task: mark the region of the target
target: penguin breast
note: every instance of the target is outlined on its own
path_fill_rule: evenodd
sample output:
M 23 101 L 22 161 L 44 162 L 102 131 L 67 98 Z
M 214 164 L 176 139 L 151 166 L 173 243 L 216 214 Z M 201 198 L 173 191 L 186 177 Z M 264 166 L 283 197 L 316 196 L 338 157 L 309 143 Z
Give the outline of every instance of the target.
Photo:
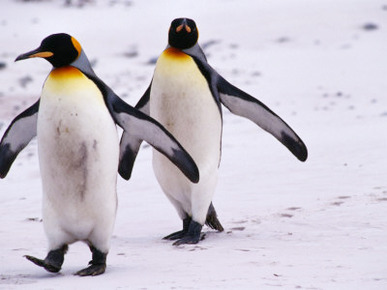
M 157 62 L 151 89 L 150 102 L 150 111 L 151 115 L 168 129 L 191 155 L 199 167 L 202 177 L 208 167 L 212 170 L 218 166 L 220 154 L 220 144 L 222 120 L 218 107 L 211 92 L 207 81 L 197 66 L 194 60 L 188 55 L 180 51 L 173 48 L 168 48 L 162 53 Z
M 117 131 L 113 120 L 104 102 L 103 95 L 95 84 L 76 68 L 66 67 L 53 70 L 48 77 L 44 85 L 41 97 L 38 119 L 38 143 L 39 157 L 44 193 L 54 203 L 61 207 L 74 207 L 73 201 L 84 202 L 95 202 L 90 210 L 106 200 L 107 196 L 115 202 L 115 186 L 118 164 L 118 153 L 119 149 Z M 79 212 L 83 211 L 80 206 Z

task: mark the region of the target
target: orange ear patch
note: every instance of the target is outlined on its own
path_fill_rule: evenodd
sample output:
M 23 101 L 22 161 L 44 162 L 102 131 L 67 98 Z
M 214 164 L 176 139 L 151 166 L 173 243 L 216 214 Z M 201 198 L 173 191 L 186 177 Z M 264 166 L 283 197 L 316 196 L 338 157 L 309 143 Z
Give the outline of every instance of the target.
M 73 45 L 78 52 L 78 56 L 81 54 L 82 48 L 79 42 L 73 37 L 71 37 L 71 38 Z

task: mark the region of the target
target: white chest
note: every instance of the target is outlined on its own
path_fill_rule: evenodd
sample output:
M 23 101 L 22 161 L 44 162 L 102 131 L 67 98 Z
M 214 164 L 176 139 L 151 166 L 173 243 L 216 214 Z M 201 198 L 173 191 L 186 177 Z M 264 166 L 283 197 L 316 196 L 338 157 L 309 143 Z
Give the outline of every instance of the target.
M 167 50 L 159 57 L 156 67 L 152 84 L 150 100 L 150 114 L 167 128 L 182 144 L 193 157 L 198 164 L 211 162 L 218 163 L 219 156 L 222 120 L 218 107 L 212 95 L 206 80 L 191 57 L 187 55 L 170 55 Z
M 115 182 L 118 163 L 118 138 L 115 125 L 105 104 L 101 93 L 94 83 L 74 68 L 72 70 L 54 73 L 50 74 L 43 88 L 40 103 L 37 128 L 39 156 L 44 192 L 50 196 L 63 194 L 69 198 L 73 196 L 82 199 L 90 192 L 94 196 L 98 196 L 98 187 L 103 188 L 107 191 L 115 193 Z

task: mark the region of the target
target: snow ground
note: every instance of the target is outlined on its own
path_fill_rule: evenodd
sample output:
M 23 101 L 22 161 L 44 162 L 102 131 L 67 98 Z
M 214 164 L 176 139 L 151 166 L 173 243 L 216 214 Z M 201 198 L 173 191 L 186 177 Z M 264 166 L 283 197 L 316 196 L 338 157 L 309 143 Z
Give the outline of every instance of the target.
M 180 1 L 95 1 L 82 7 L 64 7 L 64 1 L 26 1 L 2 0 L 0 4 L 0 89 L 0 128 L 2 134 L 12 119 L 38 97 L 51 65 L 41 60 L 12 63 L 16 56 L 37 47 L 42 39 L 53 32 L 68 32 L 78 39 L 95 66 L 96 73 L 130 104 L 134 105 L 149 84 L 154 67 L 152 62 L 166 46 L 168 25 L 176 17 L 186 16 L 195 19 L 200 31 L 200 42 L 204 47 L 212 66 L 231 82 L 260 99 L 288 122 L 303 139 L 309 150 L 309 159 L 304 163 L 299 162 L 277 141 L 248 121 L 237 117 L 224 110 L 223 156 L 218 187 L 213 201 L 226 232 L 217 233 L 204 228 L 207 238 L 199 244 L 175 247 L 160 238 L 180 228 L 181 224 L 173 208 L 162 193 L 153 175 L 150 147 L 143 148 L 136 162 L 132 178 L 129 183 L 119 178 L 118 187 L 119 204 L 117 219 L 106 273 L 102 276 L 81 278 L 71 274 L 86 266 L 90 258 L 88 249 L 82 242 L 71 245 L 60 275 L 49 274 L 22 258 L 27 254 L 45 257 L 46 242 L 41 221 L 41 186 L 35 141 L 19 156 L 7 177 L 0 182 L 0 289 L 227 289 L 387 289 L 387 182 L 385 174 L 387 167 L 387 81 L 386 50 L 387 2 L 383 0 L 292 0 L 250 1 L 246 0 Z

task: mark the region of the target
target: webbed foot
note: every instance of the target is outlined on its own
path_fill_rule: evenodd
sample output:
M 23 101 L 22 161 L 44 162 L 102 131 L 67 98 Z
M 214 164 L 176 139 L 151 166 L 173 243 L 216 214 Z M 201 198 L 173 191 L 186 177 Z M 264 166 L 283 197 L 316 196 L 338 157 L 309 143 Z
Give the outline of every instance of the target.
M 94 276 L 99 275 L 104 273 L 106 268 L 106 263 L 102 264 L 91 264 L 90 266 L 75 273 L 74 275 L 83 276 Z
M 67 251 L 68 247 L 69 246 L 65 245 L 62 248 L 55 250 L 50 251 L 44 260 L 31 256 L 27 255 L 25 256 L 28 260 L 50 272 L 55 273 L 59 272 L 64 261 L 64 256 Z
M 89 267 L 88 267 L 77 272 L 73 275 L 84 276 L 94 276 L 99 275 L 104 273 L 106 268 L 106 261 L 107 253 L 103 253 L 96 248 L 94 246 L 90 245 L 90 249 L 92 252 L 92 259 L 89 263 Z
M 180 239 L 173 243 L 174 246 L 182 245 L 183 244 L 197 244 L 197 243 L 205 238 L 205 234 L 201 234 L 202 225 L 192 220 L 191 221 L 188 230 L 184 237 Z

